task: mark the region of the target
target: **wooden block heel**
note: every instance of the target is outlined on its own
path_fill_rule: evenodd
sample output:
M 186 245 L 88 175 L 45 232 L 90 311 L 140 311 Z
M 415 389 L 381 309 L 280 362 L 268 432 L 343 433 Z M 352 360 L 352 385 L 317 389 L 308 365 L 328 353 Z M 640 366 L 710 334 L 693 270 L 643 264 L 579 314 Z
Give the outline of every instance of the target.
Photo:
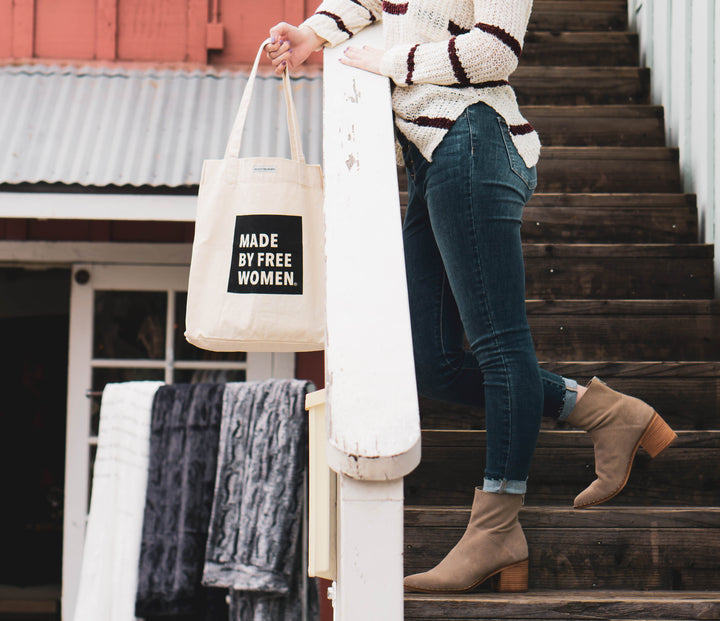
M 675 433 L 665 421 L 656 412 L 653 418 L 643 435 L 640 441 L 641 445 L 649 454 L 653 458 L 665 450 L 677 437 Z
M 529 566 L 528 559 L 505 568 L 501 570 L 492 577 L 491 585 L 493 590 L 497 592 L 526 592 L 528 589 L 528 576 Z

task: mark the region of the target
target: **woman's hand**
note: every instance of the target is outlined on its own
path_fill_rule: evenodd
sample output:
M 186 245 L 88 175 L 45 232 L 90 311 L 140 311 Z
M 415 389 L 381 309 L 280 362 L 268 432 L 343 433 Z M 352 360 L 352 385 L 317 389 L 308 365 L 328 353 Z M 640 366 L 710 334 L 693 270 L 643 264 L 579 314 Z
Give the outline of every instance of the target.
M 309 56 L 312 52 L 320 48 L 326 41 L 309 28 L 304 26 L 298 27 L 282 22 L 270 29 L 271 42 L 264 48 L 274 67 L 274 72 L 278 75 L 282 75 L 286 68 L 293 69 L 301 65 Z
M 367 46 L 361 48 L 351 47 L 346 48 L 344 52 L 345 56 L 340 59 L 340 63 L 377 74 L 380 74 L 380 63 L 385 52 L 384 50 Z

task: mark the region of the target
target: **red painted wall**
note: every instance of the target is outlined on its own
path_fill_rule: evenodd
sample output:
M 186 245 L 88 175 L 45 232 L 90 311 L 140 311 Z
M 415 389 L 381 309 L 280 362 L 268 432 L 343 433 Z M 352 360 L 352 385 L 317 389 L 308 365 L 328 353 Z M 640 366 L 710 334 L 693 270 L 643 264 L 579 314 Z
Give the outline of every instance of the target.
M 7 58 L 12 56 L 12 38 L 13 26 L 12 22 L 13 14 L 13 0 L 0 0 L 0 58 Z
M 299 23 L 315 9 L 320 0 L 265 0 L 258 2 L 247 0 L 0 0 L 0 59 L 41 59 L 208 63 L 221 65 L 244 64 L 252 60 L 259 44 L 267 35 L 268 28 L 279 21 Z M 208 37 L 208 23 L 217 19 L 222 27 L 222 49 L 213 49 Z
M 67 58 L 90 59 L 94 57 L 95 43 L 95 25 L 96 21 L 95 0 L 36 0 L 34 26 L 34 55 L 43 58 Z

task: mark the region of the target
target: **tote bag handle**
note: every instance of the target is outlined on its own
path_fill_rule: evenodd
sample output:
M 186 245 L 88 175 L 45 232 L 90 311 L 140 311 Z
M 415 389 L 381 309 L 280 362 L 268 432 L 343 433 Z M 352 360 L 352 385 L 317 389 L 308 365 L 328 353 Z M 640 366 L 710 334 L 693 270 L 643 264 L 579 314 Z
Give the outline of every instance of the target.
M 272 41 L 268 38 L 261 44 L 245 88 L 227 145 L 224 158 L 238 158 L 240 150 L 243 132 L 249 108 L 260 59 L 266 45 Z M 285 97 L 286 109 L 292 159 L 304 164 L 305 160 L 301 143 L 296 111 L 293 100 L 289 76 L 287 67 L 283 73 L 283 88 Z

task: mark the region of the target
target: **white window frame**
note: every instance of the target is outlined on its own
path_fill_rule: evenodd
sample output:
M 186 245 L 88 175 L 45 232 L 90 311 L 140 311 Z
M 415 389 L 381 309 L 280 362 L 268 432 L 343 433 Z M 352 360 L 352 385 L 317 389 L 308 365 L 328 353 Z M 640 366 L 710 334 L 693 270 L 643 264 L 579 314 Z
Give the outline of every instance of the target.
M 165 368 L 165 381 L 171 381 L 174 368 L 211 369 L 245 369 L 247 381 L 267 379 L 271 377 L 294 378 L 294 354 L 270 353 L 248 353 L 246 362 L 218 362 L 210 361 L 174 362 L 173 322 L 169 320 L 166 329 L 166 346 L 165 359 L 150 361 L 100 361 L 92 357 L 94 298 L 95 290 L 164 291 L 168 293 L 168 318 L 174 317 L 175 292 L 187 291 L 189 269 L 187 265 L 74 264 L 72 271 L 70 314 L 67 414 L 63 539 L 62 598 L 62 620 L 72 620 L 78 590 L 87 513 L 90 482 L 88 478 L 90 447 L 97 440 L 91 437 L 91 402 L 86 393 L 91 386 L 93 368 L 105 367 L 118 368 L 123 366 Z M 79 284 L 74 276 L 81 270 L 87 271 L 90 277 L 86 284 Z

